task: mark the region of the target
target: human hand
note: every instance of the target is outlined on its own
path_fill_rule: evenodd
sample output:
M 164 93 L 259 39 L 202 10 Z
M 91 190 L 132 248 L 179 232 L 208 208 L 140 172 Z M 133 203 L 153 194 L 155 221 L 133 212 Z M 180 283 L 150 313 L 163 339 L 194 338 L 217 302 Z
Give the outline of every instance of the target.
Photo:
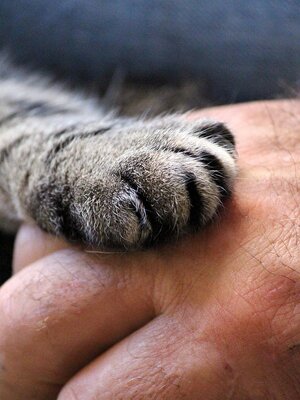
M 90 254 L 43 233 L 35 227 L 22 227 L 17 240 L 14 263 L 16 275 L 0 289 L 0 398 L 4 400 L 44 400 L 141 399 L 238 400 L 299 399 L 300 395 L 300 273 L 299 229 L 300 101 L 262 102 L 216 108 L 193 114 L 190 118 L 205 115 L 226 121 L 237 135 L 240 171 L 233 200 L 229 201 L 219 221 L 199 234 L 185 238 L 175 244 L 144 252 L 127 254 Z

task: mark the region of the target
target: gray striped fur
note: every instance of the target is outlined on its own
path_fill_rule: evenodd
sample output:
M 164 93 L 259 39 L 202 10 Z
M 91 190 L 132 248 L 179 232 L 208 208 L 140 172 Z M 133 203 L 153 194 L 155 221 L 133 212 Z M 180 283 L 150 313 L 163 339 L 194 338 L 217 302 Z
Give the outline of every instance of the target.
M 200 228 L 212 220 L 224 199 L 230 195 L 236 171 L 234 141 L 232 134 L 222 123 L 206 120 L 186 122 L 183 116 L 173 115 L 146 120 L 121 118 L 112 113 L 107 113 L 95 98 L 72 91 L 42 76 L 15 69 L 6 61 L 2 61 L 0 68 L 0 225 L 6 230 L 15 230 L 21 221 L 35 222 L 46 231 L 99 248 L 135 249 Z

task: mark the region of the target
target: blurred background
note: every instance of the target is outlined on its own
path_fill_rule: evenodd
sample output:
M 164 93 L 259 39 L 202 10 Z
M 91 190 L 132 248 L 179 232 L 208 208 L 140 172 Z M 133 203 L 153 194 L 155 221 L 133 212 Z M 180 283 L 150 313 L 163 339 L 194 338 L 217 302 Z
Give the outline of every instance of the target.
M 286 96 L 297 92 L 300 78 L 300 0 L 294 0 L 184 0 L 40 0 L 0 0 L 0 48 L 9 52 L 18 64 L 29 64 L 38 68 L 50 71 L 60 77 L 82 84 L 91 85 L 102 93 L 109 102 L 115 103 L 129 114 L 141 111 L 149 106 L 160 111 L 159 101 L 171 109 L 175 98 L 178 106 L 197 107 L 207 104 L 221 104 Z M 7 262 L 1 254 L 11 254 L 11 246 L 0 236 L 0 271 L 7 276 Z M 135 107 L 130 108 L 135 98 Z
M 18 61 L 31 63 L 77 79 L 107 83 L 117 71 L 121 71 L 128 79 L 157 82 L 172 82 L 185 79 L 191 79 L 206 82 L 209 96 L 217 102 L 235 102 L 270 97 L 280 93 L 287 86 L 294 86 L 299 78 L 300 64 L 300 0 L 209 0 L 71 0 L 0 0 L 0 46 L 9 48 Z

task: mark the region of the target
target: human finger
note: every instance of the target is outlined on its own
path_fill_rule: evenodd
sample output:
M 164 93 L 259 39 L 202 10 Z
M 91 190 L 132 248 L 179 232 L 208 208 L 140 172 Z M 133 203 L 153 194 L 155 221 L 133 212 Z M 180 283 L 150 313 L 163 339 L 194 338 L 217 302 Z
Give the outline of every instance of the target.
M 14 254 L 13 261 L 13 272 L 16 273 L 20 271 L 27 266 L 44 257 L 59 250 L 70 247 L 70 244 L 66 242 L 62 239 L 49 234 L 48 234 L 35 225 L 23 224 L 19 230 L 16 237 Z
M 152 275 L 146 267 L 136 275 L 127 259 L 106 257 L 99 258 L 74 249 L 64 249 L 40 260 L 19 272 L 2 287 L 0 293 L 0 358 L 2 367 L 0 371 L 0 398 L 11 400 L 54 399 L 62 385 L 77 371 L 109 347 L 152 319 L 154 314 L 151 301 Z

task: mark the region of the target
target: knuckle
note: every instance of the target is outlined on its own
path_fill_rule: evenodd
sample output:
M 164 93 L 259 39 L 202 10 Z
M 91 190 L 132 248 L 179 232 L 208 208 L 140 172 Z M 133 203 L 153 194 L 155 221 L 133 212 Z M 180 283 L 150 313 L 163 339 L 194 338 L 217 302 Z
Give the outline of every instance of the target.
M 258 345 L 264 349 L 265 354 L 269 353 L 277 360 L 293 343 L 297 344 L 300 340 L 300 279 L 291 278 L 279 272 L 266 274 L 261 283 L 257 285 L 255 290 L 251 291 L 248 296 L 244 296 L 247 301 L 248 311 L 243 313 L 241 317 L 242 321 L 238 320 L 234 327 L 238 333 L 241 333 L 246 339 L 249 344 Z

